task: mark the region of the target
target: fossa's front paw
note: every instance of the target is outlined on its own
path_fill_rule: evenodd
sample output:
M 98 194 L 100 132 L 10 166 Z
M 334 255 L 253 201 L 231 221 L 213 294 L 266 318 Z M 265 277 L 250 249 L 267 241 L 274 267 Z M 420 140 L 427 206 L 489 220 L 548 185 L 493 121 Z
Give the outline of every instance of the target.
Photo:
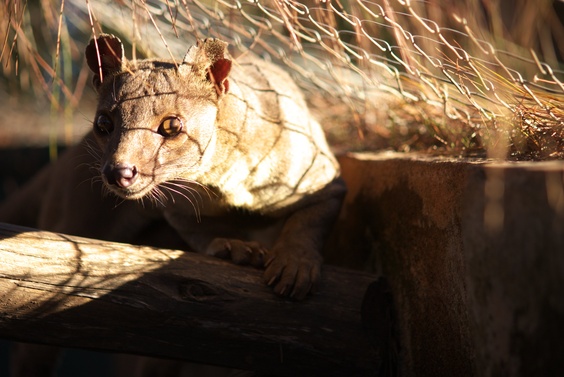
M 290 297 L 299 300 L 304 299 L 308 293 L 316 291 L 321 274 L 321 257 L 311 252 L 304 252 L 298 249 L 288 249 L 277 247 L 268 253 L 265 265 L 264 281 L 273 288 L 274 292 L 280 295 Z
M 240 265 L 251 265 L 257 267 L 264 267 L 264 258 L 267 250 L 257 242 L 244 241 L 236 239 L 216 238 L 211 241 L 206 250 L 205 254 L 224 259 L 230 259 L 234 263 Z

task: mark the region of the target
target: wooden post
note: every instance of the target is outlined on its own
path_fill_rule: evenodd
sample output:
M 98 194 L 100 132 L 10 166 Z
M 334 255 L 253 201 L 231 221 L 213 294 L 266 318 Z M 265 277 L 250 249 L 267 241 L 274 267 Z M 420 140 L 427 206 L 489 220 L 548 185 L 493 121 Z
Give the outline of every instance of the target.
M 321 291 L 300 303 L 275 296 L 262 281 L 262 271 L 249 267 L 236 266 L 228 262 L 197 254 L 94 240 L 0 224 L 0 337 L 23 341 L 166 357 L 282 375 L 364 376 L 377 375 L 388 363 L 390 335 L 390 301 L 385 288 L 373 275 L 328 266 L 324 268 Z

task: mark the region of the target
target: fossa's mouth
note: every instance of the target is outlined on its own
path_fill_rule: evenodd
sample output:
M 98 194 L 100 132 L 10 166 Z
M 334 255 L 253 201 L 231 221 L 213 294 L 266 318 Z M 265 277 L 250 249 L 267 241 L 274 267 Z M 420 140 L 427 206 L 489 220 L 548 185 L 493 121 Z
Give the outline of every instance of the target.
M 139 185 L 135 185 L 125 188 L 114 185 L 107 182 L 104 182 L 107 188 L 114 194 L 121 198 L 129 200 L 134 200 L 141 199 L 148 195 L 152 190 L 155 186 L 151 184 L 143 186 Z
M 101 177 L 106 187 L 114 194 L 124 199 L 141 199 L 151 192 L 157 184 L 154 181 L 154 177 L 144 174 L 134 165 L 119 163 L 114 164 L 106 163 L 101 171 Z

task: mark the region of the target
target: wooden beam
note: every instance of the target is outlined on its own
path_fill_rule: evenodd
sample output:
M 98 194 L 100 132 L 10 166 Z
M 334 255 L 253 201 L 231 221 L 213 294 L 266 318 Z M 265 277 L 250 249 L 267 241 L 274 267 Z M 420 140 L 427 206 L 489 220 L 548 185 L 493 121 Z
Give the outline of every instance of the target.
M 236 266 L 228 262 L 198 254 L 108 242 L 40 231 L 0 223 L 0 337 L 29 342 L 158 356 L 257 371 L 277 375 L 295 375 L 352 376 L 376 375 L 387 363 L 389 353 L 391 308 L 386 286 L 373 275 L 328 266 L 324 268 L 321 291 L 300 303 L 275 296 L 262 281 L 262 271 L 249 267 Z

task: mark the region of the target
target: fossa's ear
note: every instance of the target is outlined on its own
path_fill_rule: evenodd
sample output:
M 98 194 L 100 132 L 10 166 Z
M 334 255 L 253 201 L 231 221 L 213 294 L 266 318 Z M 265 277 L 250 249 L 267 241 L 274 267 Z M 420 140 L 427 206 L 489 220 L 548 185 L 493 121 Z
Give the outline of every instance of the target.
M 88 66 L 94 73 L 93 83 L 96 88 L 98 88 L 105 78 L 123 71 L 125 64 L 124 49 L 121 40 L 116 36 L 109 34 L 102 34 L 96 39 L 92 39 L 86 48 L 85 53 Z
M 218 39 L 206 39 L 204 40 L 198 40 L 196 45 L 191 48 L 186 55 L 184 61 L 192 65 L 192 71 L 210 81 L 214 84 L 218 95 L 220 96 L 228 92 L 229 88 L 229 82 L 227 78 L 231 69 L 232 63 L 227 50 L 228 43 Z

